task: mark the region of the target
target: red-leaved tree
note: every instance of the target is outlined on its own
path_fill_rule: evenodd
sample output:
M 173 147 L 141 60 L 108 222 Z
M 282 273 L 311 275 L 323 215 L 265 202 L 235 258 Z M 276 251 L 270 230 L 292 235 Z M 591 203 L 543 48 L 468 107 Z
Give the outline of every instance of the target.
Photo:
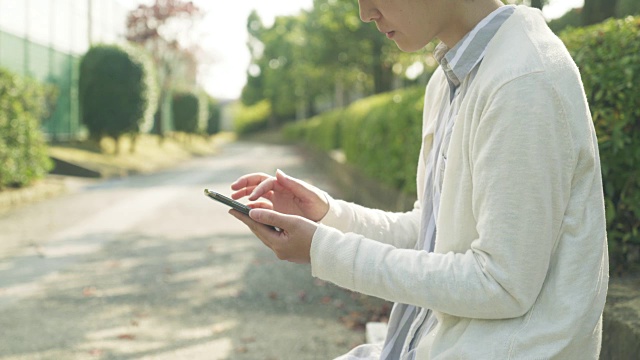
M 195 86 L 198 62 L 196 56 L 203 52 L 197 45 L 197 40 L 193 39 L 192 32 L 196 24 L 201 18 L 203 14 L 200 8 L 191 1 L 179 0 L 156 0 L 150 5 L 141 4 L 135 9 L 129 12 L 127 19 L 127 40 L 141 45 L 149 51 L 156 65 L 158 73 L 160 89 L 160 102 L 162 103 L 170 99 L 172 89 L 177 86 L 186 87 Z M 161 104 L 155 118 L 155 131 L 162 135 L 166 130 L 166 125 L 164 121 L 167 117 L 162 114 L 163 108 Z

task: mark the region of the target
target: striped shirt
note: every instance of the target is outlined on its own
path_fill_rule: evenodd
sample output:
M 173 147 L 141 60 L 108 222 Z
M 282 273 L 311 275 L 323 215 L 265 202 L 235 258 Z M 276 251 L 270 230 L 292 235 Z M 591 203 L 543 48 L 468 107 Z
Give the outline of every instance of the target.
M 435 245 L 436 229 L 444 171 L 446 166 L 448 145 L 458 111 L 470 85 L 473 81 L 483 58 L 487 46 L 500 27 L 515 10 L 515 6 L 503 6 L 490 14 L 481 21 L 450 50 L 442 43 L 437 46 L 434 55 L 445 75 L 449 85 L 449 96 L 442 99 L 435 126 L 435 131 L 431 150 L 426 160 L 424 202 L 422 206 L 422 216 L 420 236 L 415 249 L 432 252 Z M 431 310 L 397 302 L 393 307 L 389 321 L 387 335 L 380 359 L 385 360 L 415 360 L 415 352 L 418 342 L 435 327 L 437 321 Z

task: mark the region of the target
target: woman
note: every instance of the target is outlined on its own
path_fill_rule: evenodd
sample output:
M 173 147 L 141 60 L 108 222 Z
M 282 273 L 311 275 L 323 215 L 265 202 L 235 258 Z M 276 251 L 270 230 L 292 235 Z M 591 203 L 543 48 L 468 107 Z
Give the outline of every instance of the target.
M 517 359 L 521 358 L 598 359 L 601 341 L 601 318 L 607 291 L 608 265 L 603 195 L 597 141 L 578 70 L 561 41 L 550 31 L 540 11 L 526 7 L 505 6 L 498 0 L 359 0 L 361 20 L 373 23 L 403 51 L 418 51 L 435 38 L 441 41 L 434 54 L 440 65 L 426 87 L 421 149 L 418 165 L 418 199 L 414 210 L 406 213 L 387 213 L 334 199 L 317 188 L 279 172 L 273 177 L 262 174 L 244 175 L 232 185 L 235 200 L 247 196 L 253 202 L 250 217 L 231 210 L 281 259 L 311 264 L 312 275 L 349 289 L 395 302 L 385 343 L 359 346 L 339 359 Z M 274 231 L 263 224 L 276 226 L 283 231 Z

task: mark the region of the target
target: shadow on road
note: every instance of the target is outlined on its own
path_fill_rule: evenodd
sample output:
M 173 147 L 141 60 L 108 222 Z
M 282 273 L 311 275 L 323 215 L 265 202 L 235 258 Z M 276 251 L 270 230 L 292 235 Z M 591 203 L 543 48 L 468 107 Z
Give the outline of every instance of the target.
M 84 256 L 76 263 L 74 249 L 41 254 L 37 261 L 44 267 L 53 264 L 73 264 L 60 271 L 40 274 L 40 279 L 30 279 L 36 288 L 29 288 L 29 279 L 38 273 L 20 273 L 25 264 L 16 259 L 19 268 L 3 267 L 1 273 L 24 276 L 21 281 L 7 287 L 0 297 L 20 299 L 20 306 L 16 309 L 7 308 L 0 311 L 0 359 L 37 358 L 163 359 L 187 358 L 192 359 L 328 359 L 363 341 L 360 321 L 382 304 L 311 278 L 309 267 L 279 261 L 251 235 L 232 234 L 183 238 L 141 236 L 137 234 L 93 234 L 97 238 L 115 236 L 102 250 Z M 30 297 L 22 299 L 21 289 L 33 293 Z

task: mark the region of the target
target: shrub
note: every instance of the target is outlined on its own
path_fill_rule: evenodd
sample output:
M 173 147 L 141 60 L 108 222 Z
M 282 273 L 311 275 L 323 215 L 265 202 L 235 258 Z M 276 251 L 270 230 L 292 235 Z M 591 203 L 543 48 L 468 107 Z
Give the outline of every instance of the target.
M 252 106 L 244 106 L 239 102 L 234 105 L 233 114 L 233 121 L 236 133 L 241 135 L 264 130 L 269 126 L 269 118 L 271 115 L 271 103 L 267 100 L 263 100 Z
M 411 193 L 416 193 L 416 173 L 417 161 L 421 144 L 422 111 L 424 92 L 422 86 L 378 95 L 364 99 L 351 105 L 347 110 L 346 119 L 342 124 L 341 135 L 341 145 L 348 162 L 358 165 L 367 174 L 401 190 Z
M 92 138 L 98 140 L 105 136 L 114 138 L 117 143 L 120 136 L 126 133 L 133 134 L 149 131 L 153 124 L 153 115 L 157 106 L 157 87 L 154 69 L 149 57 L 141 51 L 128 47 L 113 45 L 98 45 L 91 48 L 83 57 L 80 65 L 79 88 L 79 96 L 82 121 L 87 127 Z
M 344 151 L 347 161 L 355 165 L 365 173 L 387 184 L 411 193 L 416 193 L 416 168 L 420 145 L 422 110 L 424 92 L 423 88 L 419 87 L 382 94 L 363 99 L 353 103 L 349 107 L 321 114 L 304 122 L 293 123 L 284 128 L 284 136 L 289 139 L 297 139 L 311 145 L 320 150 L 329 150 L 340 148 Z
M 31 80 L 21 78 L 6 71 L 0 69 L 0 165 L 0 188 L 9 187 L 17 187 L 27 185 L 33 181 L 45 176 L 52 167 L 52 163 L 48 156 L 46 144 L 39 127 L 39 121 L 46 112 L 47 94 L 44 87 Z
M 199 125 L 199 99 L 195 94 L 188 92 L 174 94 L 172 100 L 172 112 L 174 124 L 174 129 L 177 131 L 194 134 L 202 131 Z
M 221 126 L 221 107 L 215 99 L 208 97 L 207 100 L 208 111 L 207 124 L 207 131 L 206 129 L 207 134 L 212 135 L 220 132 Z
M 283 134 L 286 139 L 297 141 L 302 141 L 319 150 L 328 151 L 336 149 L 340 147 L 340 121 L 345 117 L 345 109 L 338 109 L 329 111 L 313 117 L 307 120 L 289 123 L 283 127 Z
M 610 20 L 601 24 L 575 29 L 562 33 L 561 37 L 569 49 L 580 69 L 598 137 L 602 167 L 607 215 L 607 223 L 610 251 L 613 268 L 621 269 L 631 264 L 634 257 L 640 249 L 640 97 L 637 90 L 640 78 L 640 18 L 629 18 L 622 20 Z

